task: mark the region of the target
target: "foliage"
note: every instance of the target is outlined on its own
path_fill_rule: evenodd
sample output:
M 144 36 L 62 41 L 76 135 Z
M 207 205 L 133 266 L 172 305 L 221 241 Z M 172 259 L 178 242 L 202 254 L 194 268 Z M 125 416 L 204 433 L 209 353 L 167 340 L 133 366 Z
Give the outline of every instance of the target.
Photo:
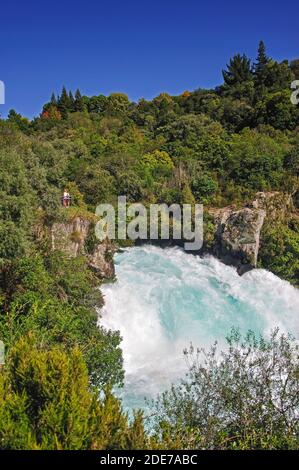
M 238 84 L 236 83 L 241 83 L 251 79 L 252 75 L 250 61 L 251 60 L 244 55 L 237 54 L 231 59 L 229 65 L 227 65 L 227 70 L 223 70 L 223 77 L 226 85 L 232 86 Z
M 299 279 L 299 225 L 298 221 L 291 221 L 287 227 L 281 223 L 267 224 L 263 227 L 262 242 L 260 252 L 260 266 L 270 270 L 277 275 L 293 283 L 298 285 Z
M 145 447 L 146 439 L 142 424 L 140 415 L 136 415 L 134 422 L 129 424 L 127 416 L 123 413 L 119 400 L 112 396 L 109 390 L 105 390 L 100 399 L 97 392 L 91 389 L 86 367 L 81 353 L 78 348 L 74 348 L 67 354 L 58 347 L 47 349 L 43 346 L 36 347 L 36 340 L 31 334 L 19 340 L 10 352 L 5 371 L 0 376 L 0 449 L 31 449 L 64 450 L 141 448 Z
M 99 386 L 121 384 L 123 379 L 121 350 L 119 348 L 120 339 L 119 334 L 104 330 L 97 325 L 98 315 L 95 307 L 101 306 L 103 300 L 100 293 L 96 288 L 97 280 L 87 267 L 85 258 L 68 259 L 65 255 L 55 252 L 44 258 L 38 256 L 16 260 L 2 271 L 1 284 L 2 312 L 0 316 L 0 336 L 9 350 L 20 337 L 30 332 L 35 332 L 37 338 L 50 347 L 60 344 L 64 349 L 68 350 L 76 346 L 80 346 L 87 364 L 90 375 L 91 381 Z
M 185 353 L 190 365 L 189 378 L 159 397 L 154 407 L 154 421 L 156 437 L 163 440 L 168 448 L 199 449 L 298 449 L 299 437 L 298 408 L 299 404 L 298 393 L 299 352 L 298 345 L 291 337 L 279 334 L 278 330 L 273 331 L 270 339 L 257 338 L 253 332 L 249 332 L 243 339 L 234 329 L 229 337 L 227 349 L 219 353 L 216 344 L 210 351 L 200 350 L 195 351 L 192 346 Z
M 202 203 L 207 203 L 216 192 L 218 188 L 217 182 L 211 175 L 204 173 L 199 175 L 197 175 L 199 176 L 192 181 L 192 186 L 193 194 L 195 195 L 196 199 Z

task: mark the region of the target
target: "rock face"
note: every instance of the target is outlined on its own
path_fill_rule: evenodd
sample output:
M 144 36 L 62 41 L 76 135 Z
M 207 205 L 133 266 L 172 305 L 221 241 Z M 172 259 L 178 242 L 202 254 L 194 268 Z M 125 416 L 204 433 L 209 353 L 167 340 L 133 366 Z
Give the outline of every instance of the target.
M 115 271 L 113 259 L 113 256 L 115 252 L 115 248 L 111 242 L 107 239 L 104 241 L 96 245 L 95 249 L 89 258 L 89 265 L 101 278 L 110 279 L 115 276 Z
M 237 266 L 241 274 L 252 268 L 256 267 L 257 263 L 261 229 L 266 215 L 265 211 L 261 209 L 254 209 L 246 208 L 236 211 L 229 208 L 224 208 L 215 213 L 215 220 L 217 229 L 216 234 L 216 243 L 214 249 L 216 255 L 225 262 Z
M 113 278 L 115 274 L 113 259 L 113 255 L 115 251 L 113 244 L 107 239 L 102 242 L 95 241 L 92 238 L 93 227 L 90 221 L 82 217 L 77 217 L 68 222 L 54 223 L 51 228 L 51 247 L 53 251 L 58 250 L 63 252 L 70 257 L 75 257 L 80 255 L 84 255 L 88 258 L 89 265 L 96 273 L 99 277 L 109 279 Z M 87 242 L 92 239 L 92 243 Z
M 232 207 L 227 207 L 220 209 L 212 209 L 208 212 L 213 216 L 216 229 L 214 246 L 212 248 L 213 254 L 228 264 L 237 266 L 239 274 L 241 274 L 257 266 L 259 248 L 261 231 L 265 220 L 269 221 L 274 220 L 285 220 L 293 209 L 292 199 L 291 195 L 278 192 L 260 192 L 255 195 L 254 201 L 247 207 L 237 210 Z
M 269 221 L 278 219 L 284 220 L 293 209 L 292 199 L 290 195 L 277 192 L 260 192 L 255 195 L 255 199 L 249 206 L 238 210 L 232 206 L 219 209 L 210 209 L 209 214 L 213 217 L 215 228 L 211 234 L 211 242 L 206 252 L 212 253 L 227 264 L 236 266 L 240 275 L 257 266 L 261 232 L 265 219 Z M 90 267 L 96 272 L 99 277 L 109 279 L 113 278 L 115 274 L 113 259 L 115 248 L 114 244 L 107 239 L 102 242 L 98 242 L 93 235 L 93 225 L 86 217 L 78 216 L 68 222 L 54 223 L 51 229 L 51 238 L 52 250 L 60 250 L 72 257 L 83 255 L 87 257 Z

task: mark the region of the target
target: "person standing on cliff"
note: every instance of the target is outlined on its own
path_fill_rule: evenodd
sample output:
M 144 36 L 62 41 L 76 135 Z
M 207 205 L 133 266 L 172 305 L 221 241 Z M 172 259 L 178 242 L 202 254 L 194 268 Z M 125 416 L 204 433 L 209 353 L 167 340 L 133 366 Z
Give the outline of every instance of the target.
M 71 198 L 69 193 L 66 188 L 65 190 L 64 188 L 63 198 L 62 196 L 62 201 L 63 207 L 69 207 L 70 205 L 70 200 Z

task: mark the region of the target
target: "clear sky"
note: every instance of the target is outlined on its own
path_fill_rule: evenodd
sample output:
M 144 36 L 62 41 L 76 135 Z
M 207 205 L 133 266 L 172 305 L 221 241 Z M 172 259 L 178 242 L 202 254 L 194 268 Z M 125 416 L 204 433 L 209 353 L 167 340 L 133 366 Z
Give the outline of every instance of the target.
M 121 91 L 127 93 L 132 100 L 137 100 L 141 97 L 151 98 L 163 91 L 174 94 L 200 87 L 213 87 L 221 82 L 221 71 L 234 53 L 241 52 L 255 58 L 258 41 L 263 38 L 269 54 L 277 60 L 299 58 L 298 3 L 294 0 L 274 1 L 253 0 L 249 1 L 189 0 L 82 0 L 78 1 L 60 0 L 2 0 L 0 6 L 0 79 L 6 84 L 6 105 L 0 105 L 0 112 L 3 117 L 11 107 L 29 117 L 39 114 L 42 104 L 48 100 L 52 91 L 59 92 L 63 84 L 74 90 L 79 87 L 83 94 L 89 95 Z

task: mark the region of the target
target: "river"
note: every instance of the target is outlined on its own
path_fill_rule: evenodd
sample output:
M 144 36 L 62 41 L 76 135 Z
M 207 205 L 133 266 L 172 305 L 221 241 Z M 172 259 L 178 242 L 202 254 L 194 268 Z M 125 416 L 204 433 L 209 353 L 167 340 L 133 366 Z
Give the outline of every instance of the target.
M 126 409 L 144 406 L 144 397 L 152 398 L 185 375 L 187 368 L 183 353 L 184 349 L 192 343 L 195 347 L 209 347 L 216 339 L 221 347 L 225 347 L 225 337 L 234 326 L 245 332 L 249 329 L 267 336 L 274 327 L 278 326 L 282 332 L 289 332 L 299 338 L 299 290 L 267 271 L 258 269 L 251 271 L 240 277 L 234 268 L 225 265 L 211 256 L 203 258 L 189 254 L 178 248 L 162 248 L 145 245 L 140 247 L 130 248 L 115 255 L 115 261 L 117 282 L 102 286 L 105 301 L 105 305 L 101 312 L 99 321 L 106 329 L 119 330 L 123 339 L 122 344 L 125 372 L 125 385 L 122 395 Z

